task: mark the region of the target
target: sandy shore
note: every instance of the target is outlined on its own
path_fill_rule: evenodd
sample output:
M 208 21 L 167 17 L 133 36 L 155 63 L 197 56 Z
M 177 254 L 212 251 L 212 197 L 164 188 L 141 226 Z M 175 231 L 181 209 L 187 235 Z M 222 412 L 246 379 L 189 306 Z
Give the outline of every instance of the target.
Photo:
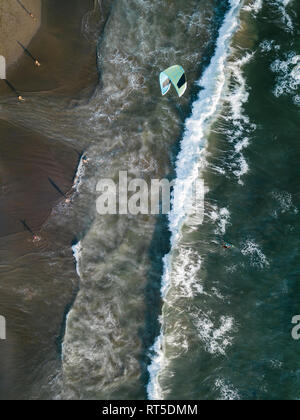
M 53 103 L 58 100 L 58 92 L 69 100 L 75 95 L 88 95 L 98 80 L 96 65 L 96 48 L 82 36 L 82 18 L 93 6 L 93 0 L 43 0 L 42 9 L 40 0 L 22 0 L 25 7 L 40 19 L 36 22 L 23 10 L 16 0 L 0 0 L 0 54 L 6 55 L 9 64 L 17 63 L 11 66 L 8 73 L 8 79 L 27 99 L 22 105 L 14 98 L 14 94 L 4 83 L 0 83 L 0 110 L 6 110 L 0 116 L 0 250 L 1 260 L 7 263 L 0 265 L 0 314 L 6 317 L 8 325 L 6 341 L 0 341 L 0 399 L 45 399 L 54 398 L 58 392 L 52 379 L 61 369 L 61 346 L 66 310 L 74 298 L 78 284 L 71 247 L 72 242 L 81 228 L 81 221 L 67 225 L 68 215 L 74 207 L 64 205 L 62 198 L 51 185 L 48 178 L 52 179 L 65 192 L 70 191 L 81 148 L 49 137 L 47 131 L 41 132 L 38 119 L 32 118 L 32 123 L 26 128 L 14 121 L 15 112 L 21 109 L 31 117 L 30 110 L 34 103 L 52 96 L 47 112 L 50 119 Z M 36 68 L 30 58 L 19 47 L 17 40 L 28 46 L 31 53 L 41 61 L 41 68 Z M 24 219 L 42 239 L 39 243 L 33 244 L 31 235 L 19 221 Z M 8 17 L 9 24 L 3 28 L 3 18 Z M 38 29 L 38 36 L 33 36 Z M 84 94 L 79 92 L 84 87 Z
M 32 13 L 36 19 L 32 18 L 20 4 L 17 0 L 0 0 L 0 54 L 6 57 L 7 66 L 8 66 L 14 63 L 22 56 L 23 52 L 17 41 L 21 42 L 24 46 L 28 46 L 28 45 L 40 27 L 41 23 L 41 13 L 42 5 L 41 0 L 20 0 L 28 12 Z

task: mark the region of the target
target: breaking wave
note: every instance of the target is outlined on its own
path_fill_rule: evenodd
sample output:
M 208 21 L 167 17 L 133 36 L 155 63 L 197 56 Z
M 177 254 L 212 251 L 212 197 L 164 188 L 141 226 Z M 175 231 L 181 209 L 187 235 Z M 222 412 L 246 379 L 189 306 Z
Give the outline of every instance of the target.
M 184 202 L 186 197 L 190 197 L 193 183 L 199 176 L 205 164 L 204 156 L 206 143 L 206 137 L 212 124 L 215 120 L 221 107 L 221 102 L 226 84 L 226 69 L 231 40 L 239 25 L 239 12 L 242 3 L 238 0 L 231 0 L 229 9 L 219 33 L 215 54 L 198 84 L 203 88 L 193 106 L 191 117 L 186 121 L 184 134 L 176 164 L 176 181 L 174 191 L 173 204 L 179 201 Z M 149 367 L 150 380 L 148 386 L 148 399 L 162 399 L 164 395 L 159 380 L 162 370 L 166 368 L 169 362 L 164 351 L 165 340 L 169 340 L 175 336 L 175 332 L 167 338 L 164 334 L 164 320 L 162 314 L 161 323 L 161 332 L 153 347 L 152 363 Z M 173 280 L 173 274 L 176 269 L 173 265 L 173 257 L 174 249 L 179 245 L 182 225 L 189 222 L 184 211 L 175 214 L 171 211 L 169 218 L 170 223 L 172 251 L 164 258 L 164 272 L 162 280 L 162 293 L 164 301 L 170 303 L 168 299 L 172 296 Z M 222 336 L 223 332 L 232 321 L 225 318 L 218 335 Z M 181 282 L 185 279 L 184 275 Z

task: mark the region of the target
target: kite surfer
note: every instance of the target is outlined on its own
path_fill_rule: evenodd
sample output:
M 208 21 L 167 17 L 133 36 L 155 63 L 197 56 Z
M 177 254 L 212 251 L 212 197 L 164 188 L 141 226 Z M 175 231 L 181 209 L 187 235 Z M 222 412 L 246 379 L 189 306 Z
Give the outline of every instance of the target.
M 21 42 L 17 41 L 18 43 L 27 55 L 33 60 L 36 67 L 40 67 L 41 65 L 40 63 L 30 52 Z
M 25 99 L 23 97 L 14 87 L 7 79 L 3 79 L 9 88 L 16 94 L 19 101 L 25 101 Z
M 65 202 L 68 203 L 70 203 L 71 200 L 67 197 L 65 193 L 58 187 L 52 179 L 48 177 L 48 179 L 50 183 L 56 190 L 59 194 L 65 198 Z
M 35 16 L 34 17 L 33 13 L 28 10 L 20 0 L 17 0 L 17 1 L 19 4 L 28 15 L 35 21 L 37 20 Z
M 233 245 L 226 242 L 224 243 L 223 243 L 222 247 L 227 250 L 228 249 L 234 248 L 234 246 Z
M 28 225 L 25 220 L 20 220 L 20 221 L 24 227 L 25 229 L 26 230 L 31 234 L 33 238 L 33 242 L 38 242 L 42 239 L 37 235 L 36 235 Z

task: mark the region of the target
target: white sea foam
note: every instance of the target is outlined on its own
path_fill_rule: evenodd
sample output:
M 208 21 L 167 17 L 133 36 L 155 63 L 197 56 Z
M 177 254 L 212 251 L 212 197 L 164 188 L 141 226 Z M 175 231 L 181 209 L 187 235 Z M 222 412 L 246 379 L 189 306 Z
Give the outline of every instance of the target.
M 283 362 L 275 359 L 271 359 L 270 362 L 271 367 L 275 369 L 281 369 L 283 366 Z
M 271 2 L 270 0 L 270 5 L 277 9 L 282 23 L 286 32 L 292 32 L 294 31 L 294 27 L 292 19 L 286 9 L 289 4 L 290 4 L 292 0 L 272 0 Z
M 76 270 L 79 277 L 81 276 L 80 271 L 80 260 L 81 256 L 82 248 L 81 242 L 78 242 L 78 243 L 72 246 L 72 249 L 73 253 L 76 263 Z
M 238 267 L 236 264 L 232 264 L 232 265 L 226 267 L 226 271 L 230 273 L 233 273 L 237 271 Z
M 229 223 L 230 217 L 230 213 L 228 209 L 226 208 L 219 208 L 215 205 L 211 205 L 211 210 L 208 214 L 208 216 L 211 220 L 216 226 L 215 233 L 220 235 L 224 235 L 226 232 L 226 228 Z
M 278 1 L 282 3 L 284 7 L 288 6 L 293 0 L 280 0 Z
M 159 379 L 159 375 L 162 370 L 166 369 L 168 361 L 164 354 L 163 349 L 163 333 L 157 337 L 153 346 L 150 350 L 151 364 L 148 369 L 150 374 L 150 380 L 147 387 L 148 399 L 163 400 L 163 394 L 162 389 L 160 385 Z
M 293 103 L 298 106 L 300 106 L 300 95 L 295 95 L 293 98 Z
M 242 185 L 243 185 L 243 180 L 242 182 L 241 177 L 247 173 L 249 169 L 249 167 L 246 160 L 242 154 L 235 162 L 235 166 L 236 164 L 238 167 L 238 169 L 234 170 L 233 173 L 239 180 L 238 182 Z
M 203 287 L 199 282 L 197 275 L 200 270 L 201 266 L 201 260 L 198 254 L 191 249 L 187 248 L 179 248 L 178 251 L 178 255 L 176 261 L 176 266 L 173 267 L 171 276 L 172 288 L 176 290 L 176 298 L 180 297 L 185 297 L 190 298 L 195 296 L 198 294 L 205 294 Z
M 223 168 L 216 165 L 211 164 L 210 167 L 211 170 L 217 173 L 224 175 L 226 175 L 226 170 Z
M 82 181 L 85 171 L 85 165 L 83 161 L 83 157 L 81 157 L 77 170 L 74 180 L 73 189 L 78 192 L 81 185 Z
M 233 61 L 229 66 L 229 70 L 231 71 L 234 81 L 234 89 L 227 96 L 226 100 L 230 102 L 231 108 L 231 118 L 236 121 L 241 120 L 246 123 L 249 123 L 249 118 L 243 114 L 243 108 L 244 104 L 248 101 L 249 95 L 247 90 L 246 81 L 244 77 L 242 69 L 253 57 L 255 53 L 246 53 L 241 59 Z
M 293 101 L 296 105 L 298 101 L 298 93 L 300 85 L 300 55 L 297 55 L 294 51 L 289 53 L 285 54 L 285 60 L 276 59 L 271 65 L 271 71 L 277 74 L 276 83 L 275 87 L 273 90 L 273 94 L 277 97 L 284 95 L 293 95 Z
M 228 123 L 230 128 L 226 131 L 227 137 L 229 142 L 234 144 L 234 149 L 230 158 L 231 162 L 231 170 L 238 180 L 239 184 L 243 185 L 242 177 L 248 172 L 249 167 L 242 151 L 249 146 L 250 142 L 249 134 L 255 130 L 256 128 L 255 124 L 252 124 L 248 117 L 244 112 L 244 106 L 247 102 L 249 98 L 249 94 L 245 78 L 243 72 L 243 67 L 250 62 L 254 55 L 254 53 L 246 52 L 244 56 L 237 60 L 230 62 L 228 66 L 228 70 L 231 75 L 231 83 L 227 92 L 225 100 L 229 107 L 229 113 L 225 118 Z
M 263 0 L 255 0 L 251 3 L 243 7 L 243 10 L 253 13 L 253 15 L 256 15 L 262 8 L 263 4 Z
M 191 196 L 192 188 L 194 182 L 199 177 L 199 173 L 203 167 L 203 153 L 206 143 L 206 136 L 212 123 L 216 117 L 221 105 L 221 100 L 226 82 L 226 67 L 230 44 L 233 35 L 238 28 L 239 24 L 238 18 L 240 9 L 242 5 L 240 0 L 230 0 L 230 7 L 219 33 L 215 54 L 199 83 L 203 89 L 193 106 L 192 115 L 186 122 L 186 127 L 176 165 L 176 174 L 177 178 L 175 184 L 173 202 L 178 201 L 184 203 L 187 198 Z M 149 399 L 163 399 L 163 393 L 159 381 L 159 377 L 162 371 L 166 368 L 168 361 L 165 356 L 164 349 L 164 322 L 162 318 L 161 335 L 157 339 L 154 345 L 154 353 L 149 369 L 150 379 L 147 390 Z M 182 206 L 182 212 L 171 213 L 169 217 L 170 225 L 170 229 L 172 233 L 171 240 L 172 247 L 174 247 L 178 242 L 182 225 L 186 219 L 186 215 Z M 162 289 L 163 299 L 166 299 L 171 283 L 172 259 L 172 251 L 164 259 L 164 272 L 162 280 Z
M 256 244 L 254 240 L 248 239 L 243 245 L 241 252 L 244 256 L 249 256 L 250 258 L 250 264 L 255 267 L 258 267 L 262 269 L 268 267 L 270 264 L 267 258 L 264 254 L 260 248 L 258 244 Z
M 179 237 L 182 225 L 186 218 L 186 214 L 183 206 L 177 205 L 177 203 L 184 203 L 189 200 L 192 195 L 192 190 L 193 186 L 205 164 L 204 157 L 206 142 L 206 136 L 212 123 L 217 116 L 217 111 L 220 109 L 222 96 L 226 82 L 226 74 L 225 70 L 227 62 L 227 52 L 232 35 L 238 26 L 236 11 L 240 4 L 239 0 L 231 0 L 232 7 L 230 10 L 220 31 L 216 52 L 209 66 L 204 73 L 199 83 L 204 89 L 200 92 L 198 100 L 193 105 L 192 115 L 186 122 L 184 135 L 181 144 L 181 150 L 177 158 L 176 165 L 176 179 L 174 189 L 173 201 L 176 205 L 176 208 L 181 207 L 183 212 L 171 212 L 169 217 L 170 223 L 170 229 L 173 233 L 172 238 L 172 243 L 176 243 Z
M 277 44 L 276 45 L 274 40 L 265 40 L 261 42 L 259 46 L 261 51 L 264 52 L 269 52 L 274 50 L 277 51 L 281 49 L 281 46 Z
M 292 195 L 288 192 L 282 191 L 284 192 L 275 191 L 271 193 L 273 197 L 277 202 L 278 206 L 274 212 L 274 215 L 277 217 L 279 213 L 281 214 L 289 212 L 290 213 L 298 214 L 298 208 L 294 206 L 293 201 Z
M 237 153 L 241 153 L 242 150 L 248 147 L 250 142 L 248 137 L 246 137 L 244 138 L 235 145 L 235 152 Z
M 215 314 L 211 312 L 208 313 L 200 312 L 197 316 L 193 316 L 194 320 L 194 324 L 196 328 L 198 335 L 201 341 L 204 345 L 206 351 L 211 354 L 218 354 L 225 355 L 227 347 L 231 346 L 233 339 L 233 334 L 235 330 L 235 323 L 233 317 L 227 316 L 221 316 L 217 322 Z
M 221 397 L 220 395 L 220 400 L 240 400 L 240 396 L 238 390 L 237 390 L 230 384 L 222 378 L 218 378 L 215 382 L 215 387 L 220 391 Z
M 75 261 L 76 267 L 76 271 L 78 276 L 81 277 L 80 266 L 81 254 L 82 250 L 82 246 L 80 240 L 79 242 L 73 245 L 72 248 L 73 254 Z M 63 361 L 63 359 L 65 352 L 65 339 L 62 343 L 62 350 L 61 357 Z M 68 322 L 71 312 L 68 312 L 67 316 L 66 317 L 66 329 L 68 325 Z

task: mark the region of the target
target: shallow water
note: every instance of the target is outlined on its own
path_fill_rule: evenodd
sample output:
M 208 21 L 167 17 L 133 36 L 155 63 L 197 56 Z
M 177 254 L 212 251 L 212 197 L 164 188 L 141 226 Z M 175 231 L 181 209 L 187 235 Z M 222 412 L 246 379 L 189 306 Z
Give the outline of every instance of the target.
M 131 1 L 127 2 L 115 2 L 103 34 L 98 45 L 98 64 L 101 77 L 100 83 L 85 112 L 94 108 L 89 120 L 95 131 L 95 138 L 88 150 L 91 162 L 84 174 L 79 190 L 81 197 L 78 201 L 81 206 L 83 196 L 87 198 L 95 210 L 95 186 L 100 179 L 109 177 L 117 181 L 119 170 L 127 170 L 130 177 L 140 177 L 148 181 L 152 178 L 162 178 L 171 172 L 171 149 L 182 131 L 183 120 L 189 109 L 189 94 L 179 102 L 173 96 L 161 99 L 157 79 L 160 69 L 180 59 L 187 72 L 190 81 L 196 80 L 205 60 L 213 52 L 214 38 L 225 7 L 212 10 L 210 2 L 179 2 L 176 9 L 170 9 L 165 2 Z M 168 248 L 168 231 L 161 229 L 164 224 L 149 216 L 95 216 L 87 232 L 80 242 L 81 250 L 78 255 L 79 271 L 81 276 L 80 291 L 68 319 L 64 347 L 64 370 L 65 390 L 63 395 L 72 398 L 145 398 L 145 386 L 148 380 L 146 371 L 148 360 L 146 355 L 157 331 L 157 318 L 160 303 L 159 284 L 161 273 L 161 258 Z M 167 240 L 158 248 L 155 224 Z M 148 298 L 155 306 L 151 314 Z M 181 52 L 184 46 L 185 50 L 184 59 Z

